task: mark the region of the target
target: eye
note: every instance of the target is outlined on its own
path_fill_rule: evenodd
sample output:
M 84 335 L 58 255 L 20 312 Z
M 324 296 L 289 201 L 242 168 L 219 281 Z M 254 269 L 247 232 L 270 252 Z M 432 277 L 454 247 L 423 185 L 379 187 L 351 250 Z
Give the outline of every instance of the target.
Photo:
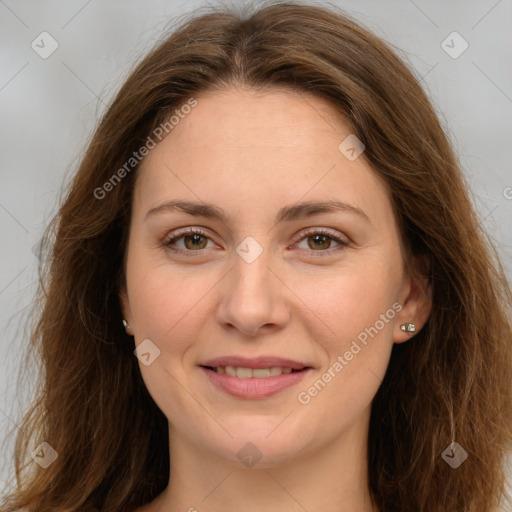
M 210 238 L 206 232 L 198 228 L 185 228 L 184 230 L 173 232 L 164 240 L 163 245 L 175 252 L 190 255 L 194 253 L 194 255 L 200 255 L 202 250 L 207 248 L 207 242 Z M 329 255 L 338 250 L 349 245 L 349 242 L 339 237 L 336 232 L 322 228 L 317 228 L 301 234 L 301 238 L 297 238 L 298 241 L 306 241 L 311 253 L 315 256 L 320 256 Z M 184 248 L 177 246 L 177 242 L 183 239 Z M 332 241 L 337 243 L 339 247 L 331 248 Z
M 348 241 L 339 237 L 336 232 L 322 228 L 320 229 L 313 229 L 306 233 L 301 234 L 302 238 L 299 238 L 300 241 L 304 240 L 307 244 L 308 247 L 311 251 L 313 256 L 323 256 L 330 255 L 335 251 L 339 250 L 349 245 Z M 331 248 L 332 241 L 335 241 L 338 245 L 336 248 Z
M 164 245 L 174 251 L 181 253 L 199 252 L 199 250 L 206 248 L 205 241 L 209 239 L 207 233 L 197 228 L 189 228 L 184 231 L 171 233 L 172 237 L 165 238 Z M 183 239 L 184 248 L 177 247 L 179 248 L 172 247 L 177 241 Z

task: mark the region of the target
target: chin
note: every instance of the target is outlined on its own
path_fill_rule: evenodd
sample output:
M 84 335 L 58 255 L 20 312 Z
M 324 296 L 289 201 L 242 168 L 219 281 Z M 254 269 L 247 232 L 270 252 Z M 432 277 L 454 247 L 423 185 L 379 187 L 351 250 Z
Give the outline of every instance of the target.
M 278 422 L 272 422 L 272 428 L 268 427 L 268 420 L 258 426 L 244 418 L 244 425 L 237 426 L 232 422 L 227 429 L 233 436 L 231 439 L 224 435 L 222 439 L 217 439 L 220 444 L 212 444 L 212 438 L 205 440 L 211 452 L 216 454 L 241 468 L 256 469 L 271 468 L 289 463 L 298 455 L 306 450 L 311 441 L 304 437 L 304 432 L 300 430 L 291 430 Z

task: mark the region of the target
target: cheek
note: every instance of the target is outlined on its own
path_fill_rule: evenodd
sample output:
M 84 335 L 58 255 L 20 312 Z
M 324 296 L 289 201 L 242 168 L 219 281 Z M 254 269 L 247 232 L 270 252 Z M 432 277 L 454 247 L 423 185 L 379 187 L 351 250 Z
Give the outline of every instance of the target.
M 174 338 L 179 334 L 180 338 L 184 339 L 202 325 L 199 320 L 201 310 L 206 301 L 202 300 L 207 291 L 213 288 L 218 280 L 214 274 L 195 267 L 183 270 L 171 264 L 163 258 L 156 263 L 142 254 L 134 254 L 127 267 L 128 277 L 131 281 L 130 294 L 130 302 L 137 334 L 145 338 L 154 339 L 155 343 L 165 344 L 167 340 Z
M 188 388 L 187 381 L 188 377 L 184 361 L 190 349 L 198 338 L 206 316 L 204 295 L 219 280 L 212 277 L 210 284 L 208 273 L 195 274 L 180 272 L 166 263 L 154 263 L 134 258 L 132 262 L 132 269 L 138 272 L 132 276 L 130 301 L 135 324 L 135 337 L 137 345 L 149 338 L 159 349 L 159 355 L 147 366 L 139 361 L 139 366 L 143 380 L 150 394 L 158 406 L 174 422 L 182 421 L 181 416 L 176 416 L 175 411 L 187 411 L 186 422 L 182 428 L 186 430 L 188 423 L 200 424 L 204 422 L 203 413 L 195 401 L 192 394 L 183 392 L 183 387 Z
M 318 322 L 324 335 L 315 339 L 323 346 L 327 356 L 322 372 L 301 387 L 299 401 L 307 411 L 322 420 L 333 436 L 340 427 L 347 426 L 369 406 L 382 381 L 388 365 L 393 344 L 392 333 L 396 311 L 400 306 L 396 302 L 397 284 L 400 274 L 400 267 L 383 263 L 387 259 L 376 257 L 370 262 L 355 264 L 316 279 L 314 287 L 308 286 L 309 281 L 305 279 L 298 293 L 322 322 Z
M 397 292 L 398 269 L 391 268 L 383 264 L 382 259 L 371 264 L 361 264 L 348 265 L 322 273 L 317 273 L 310 278 L 304 277 L 297 279 L 294 291 L 304 302 L 319 320 L 318 325 L 323 339 L 327 349 L 336 350 L 343 350 L 346 344 L 377 322 L 379 331 L 389 334 L 392 328 L 392 321 L 382 324 L 381 315 L 386 315 L 396 300 Z M 393 309 L 385 318 L 394 317 Z

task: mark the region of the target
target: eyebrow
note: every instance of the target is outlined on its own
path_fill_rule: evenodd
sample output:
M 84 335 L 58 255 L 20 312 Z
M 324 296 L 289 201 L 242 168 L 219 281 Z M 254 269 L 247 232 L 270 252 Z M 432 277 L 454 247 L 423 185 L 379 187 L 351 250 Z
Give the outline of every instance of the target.
M 372 222 L 364 211 L 357 207 L 338 200 L 326 200 L 328 201 L 308 202 L 300 203 L 283 207 L 278 212 L 275 219 L 275 223 L 289 222 L 302 219 L 311 216 L 323 213 L 345 212 L 357 215 L 371 225 Z M 194 216 L 199 216 L 218 220 L 228 225 L 228 217 L 224 210 L 214 205 L 206 203 L 186 200 L 171 200 L 163 203 L 152 208 L 146 213 L 145 218 L 158 214 L 179 211 Z

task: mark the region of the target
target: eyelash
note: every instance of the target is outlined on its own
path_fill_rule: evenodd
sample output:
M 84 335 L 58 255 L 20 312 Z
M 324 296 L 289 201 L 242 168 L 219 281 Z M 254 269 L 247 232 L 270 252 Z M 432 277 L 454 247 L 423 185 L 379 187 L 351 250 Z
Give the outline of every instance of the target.
M 330 238 L 339 244 L 339 247 L 323 250 L 310 250 L 312 257 L 322 257 L 332 255 L 332 253 L 338 250 L 341 250 L 349 245 L 347 241 L 340 238 L 334 232 L 324 228 L 320 228 L 318 229 L 312 229 L 302 234 L 302 237 L 297 239 L 293 242 L 294 244 L 314 235 L 322 235 Z M 172 233 L 164 240 L 163 245 L 174 252 L 180 254 L 186 254 L 189 256 L 200 256 L 205 249 L 199 249 L 195 251 L 186 249 L 172 248 L 171 244 L 187 235 L 199 235 L 211 240 L 207 233 L 199 228 L 185 228 L 185 231 L 179 231 Z

